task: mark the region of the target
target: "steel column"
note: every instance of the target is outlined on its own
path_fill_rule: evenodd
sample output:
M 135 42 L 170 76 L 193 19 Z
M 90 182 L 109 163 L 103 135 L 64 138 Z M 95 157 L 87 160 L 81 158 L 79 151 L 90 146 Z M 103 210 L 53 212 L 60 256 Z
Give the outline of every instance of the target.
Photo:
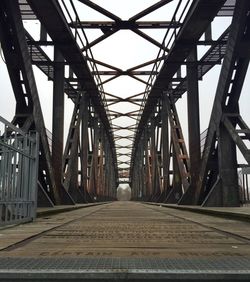
M 207 196 L 203 203 L 204 206 L 239 206 L 240 203 L 239 194 L 238 178 L 237 169 L 236 146 L 234 142 L 226 129 L 223 124 L 221 124 L 218 133 L 218 151 L 219 173 L 219 180 L 214 187 L 217 191 L 211 190 L 211 194 Z M 215 192 L 215 195 L 210 195 Z
M 100 129 L 100 154 L 98 160 L 99 158 L 98 167 L 98 180 L 99 194 L 98 192 L 99 199 L 101 199 L 102 201 L 104 194 L 104 159 L 104 131 L 102 127 Z
M 67 195 L 65 192 L 64 199 L 65 203 L 69 203 L 71 201 L 71 203 L 78 202 L 84 202 L 84 198 L 79 188 L 78 181 L 78 165 L 79 147 L 80 127 L 83 109 L 84 102 L 84 93 L 83 96 L 78 98 L 78 101 L 75 101 L 75 105 L 72 117 L 68 135 L 64 153 L 63 162 L 63 186 L 67 192 Z M 73 198 L 72 200 L 70 196 Z
M 150 146 L 151 164 L 151 176 L 152 190 L 152 194 L 149 196 L 151 197 L 155 195 L 157 187 L 156 186 L 156 156 L 155 139 L 155 118 L 151 118 L 150 123 L 151 121 L 150 130 Z
M 88 133 L 89 116 L 88 107 L 88 99 L 87 94 L 85 94 L 84 99 L 85 100 L 83 106 L 82 118 L 81 131 L 81 191 L 83 194 L 85 202 L 86 200 L 87 202 L 88 194 L 88 144 L 89 146 Z
M 148 128 L 147 126 L 144 130 L 143 136 L 144 140 L 144 144 L 145 158 L 145 176 L 146 194 L 146 199 L 150 199 L 149 198 L 152 193 L 152 182 L 150 172 L 150 164 L 149 155 L 148 138 Z
M 188 117 L 189 147 L 190 171 L 191 181 L 191 185 L 195 185 L 197 177 L 197 171 L 199 170 L 201 157 L 200 156 L 200 124 L 199 105 L 199 101 L 198 78 L 197 55 L 196 47 L 191 53 L 188 58 L 188 62 L 190 62 L 187 67 L 187 84 L 188 88 L 187 95 Z
M 197 48 L 195 47 L 191 52 L 187 60 L 189 63 L 187 66 L 187 97 L 188 119 L 189 155 L 190 167 L 190 184 L 189 191 L 196 189 L 196 183 L 198 179 L 198 172 L 200 168 L 201 157 L 200 136 L 200 125 L 199 102 L 198 75 L 197 54 Z M 184 195 L 179 203 L 182 204 L 190 204 L 192 201 L 192 194 L 189 192 Z
M 95 195 L 96 196 L 98 196 L 99 190 L 99 185 L 98 187 L 99 182 L 98 180 L 99 162 L 99 158 L 100 140 L 100 130 L 98 118 L 96 117 L 94 120 L 94 139 L 93 158 L 94 173 L 93 180 L 93 188 L 92 188 Z
M 170 153 L 169 148 L 169 134 L 168 115 L 166 102 L 167 96 L 166 98 L 166 94 L 163 94 L 162 99 L 162 118 L 161 116 L 162 122 L 162 150 L 163 170 L 163 186 L 164 192 L 166 195 L 169 190 L 169 157 Z
M 55 45 L 54 52 L 54 73 L 53 96 L 53 108 L 52 131 L 52 163 L 54 170 L 55 174 L 55 178 L 57 190 L 62 199 L 62 170 L 63 150 L 64 144 L 63 146 L 64 130 L 64 67 L 63 63 L 64 59 L 57 47 Z

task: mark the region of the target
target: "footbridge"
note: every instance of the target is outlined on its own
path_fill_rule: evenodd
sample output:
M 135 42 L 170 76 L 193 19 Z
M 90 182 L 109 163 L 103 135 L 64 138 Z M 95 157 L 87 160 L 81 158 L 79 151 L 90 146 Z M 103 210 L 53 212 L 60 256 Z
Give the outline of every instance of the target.
M 0 130 L 0 281 L 140 281 L 145 280 L 154 281 L 231 281 L 250 280 L 249 211 L 250 193 L 249 183 L 250 165 L 249 92 L 250 4 L 248 0 L 155 0 L 137 1 L 61 0 L 0 0 L 0 69 L 1 83 Z M 124 193 L 126 201 L 117 201 L 117 187 Z

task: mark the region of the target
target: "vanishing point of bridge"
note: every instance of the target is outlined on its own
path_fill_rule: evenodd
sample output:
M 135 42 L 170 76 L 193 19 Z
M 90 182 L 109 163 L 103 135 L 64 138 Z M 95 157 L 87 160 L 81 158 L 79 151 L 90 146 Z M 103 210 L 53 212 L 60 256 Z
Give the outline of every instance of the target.
M 250 196 L 247 177 L 250 172 L 250 130 L 247 124 L 250 119 L 245 94 L 249 92 L 248 73 L 250 42 L 250 0 L 164 0 L 141 3 L 114 3 L 118 13 L 111 12 L 113 7 L 101 1 L 77 0 L 0 0 L 0 74 L 2 78 L 1 97 L 14 97 L 16 104 L 11 119 L 2 112 L 9 107 L 1 101 L 0 125 L 0 224 L 4 227 L 0 231 L 0 279 L 10 281 L 34 279 L 38 281 L 59 279 L 63 281 L 112 279 L 135 280 L 218 280 L 236 281 L 250 279 L 249 222 L 248 207 Z M 131 202 L 116 202 L 118 185 L 129 185 L 131 189 Z M 219 216 L 235 217 L 229 222 L 212 218 L 210 212 Z M 125 10 L 134 6 L 136 12 L 125 18 Z M 202 217 L 185 211 L 206 212 Z M 46 91 L 52 94 L 45 103 L 43 95 Z M 118 36 L 130 34 L 135 40 L 125 39 Z M 204 94 L 210 93 L 207 102 L 201 102 Z M 121 63 L 114 61 L 119 51 Z M 53 127 L 48 130 L 48 115 Z M 63 264 L 68 274 L 62 274 Z M 5 77 L 10 88 L 5 88 Z M 33 220 L 32 223 L 15 226 Z M 138 37 L 141 45 L 137 48 Z M 68 103 L 73 110 L 68 111 Z M 44 276 L 37 269 L 44 271 Z

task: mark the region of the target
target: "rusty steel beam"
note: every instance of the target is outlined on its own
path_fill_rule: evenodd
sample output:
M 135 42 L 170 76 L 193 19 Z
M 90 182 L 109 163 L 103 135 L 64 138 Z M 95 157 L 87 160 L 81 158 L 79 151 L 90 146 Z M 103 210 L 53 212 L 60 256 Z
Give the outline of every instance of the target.
M 189 14 L 186 18 L 180 31 L 169 53 L 166 58 L 163 66 L 160 72 L 157 77 L 146 102 L 146 104 L 138 125 L 138 131 L 136 136 L 135 147 L 141 135 L 144 127 L 154 106 L 164 90 L 166 90 L 170 83 L 172 78 L 189 54 L 195 45 L 198 41 L 202 34 L 221 8 L 225 2 L 225 0 L 212 0 L 208 2 L 204 1 L 197 1 L 193 3 L 190 9 Z
M 109 121 L 105 112 L 103 102 L 100 98 L 99 92 L 92 75 L 88 67 L 87 63 L 78 46 L 76 45 L 75 40 L 65 19 L 62 11 L 60 7 L 56 2 L 52 2 L 48 0 L 40 1 L 28 0 L 28 2 L 39 19 L 43 24 L 48 32 L 53 41 L 57 42 L 60 47 L 60 50 L 66 60 L 70 63 L 70 67 L 76 75 L 82 88 L 88 92 L 91 93 L 90 98 L 92 103 L 101 119 L 107 133 L 109 137 L 110 144 L 112 144 L 112 138 L 111 134 Z M 49 10 L 50 15 L 47 14 Z
M 78 147 L 80 135 L 80 130 L 81 118 L 83 114 L 84 105 L 85 101 L 84 97 L 79 97 L 77 102 L 75 105 L 71 120 L 68 136 L 66 143 L 65 148 L 63 159 L 63 180 L 62 178 L 63 185 L 67 192 L 69 193 L 76 203 L 84 202 L 84 197 L 78 186 Z
M 166 105 L 168 113 L 169 120 L 171 128 L 171 132 L 173 148 L 176 160 L 176 169 L 175 174 L 179 174 L 183 188 L 182 189 L 182 195 L 186 192 L 189 187 L 190 183 L 190 162 L 183 135 L 181 126 L 178 115 L 173 98 L 169 92 L 168 95 L 166 99 Z M 176 192 L 173 189 L 172 193 Z
M 78 79 L 78 83 L 80 87 L 80 90 L 86 91 L 90 96 L 91 103 L 103 125 L 109 142 L 110 147 L 115 148 L 109 119 L 105 109 L 105 104 L 101 97 L 97 86 L 89 68 L 86 58 L 83 55 L 79 47 L 76 43 L 75 39 L 65 18 L 62 10 L 57 2 L 47 0 L 41 1 L 28 0 L 27 1 L 43 25 L 54 42 L 57 42 L 60 50 L 66 61 L 69 63 L 71 71 L 75 74 Z M 116 158 L 114 149 L 111 150 L 113 163 L 116 164 Z

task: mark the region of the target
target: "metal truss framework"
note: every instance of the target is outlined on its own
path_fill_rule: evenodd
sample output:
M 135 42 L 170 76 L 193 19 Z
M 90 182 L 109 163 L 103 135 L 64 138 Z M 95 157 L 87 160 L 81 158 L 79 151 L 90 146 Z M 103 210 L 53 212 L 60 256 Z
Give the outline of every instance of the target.
M 90 21 L 82 20 L 75 6 L 76 1 L 31 0 L 2 0 L 0 4 L 0 39 L 16 101 L 16 113 L 12 122 L 26 132 L 35 128 L 40 134 L 39 190 L 38 197 L 40 205 L 69 204 L 115 199 L 117 185 L 122 182 L 130 182 L 133 200 L 156 201 L 170 203 L 227 206 L 236 206 L 240 204 L 237 174 L 236 146 L 249 164 L 250 160 L 249 150 L 244 142 L 250 138 L 250 130 L 241 117 L 238 103 L 248 67 L 249 59 L 249 23 L 250 3 L 246 0 L 203 0 L 185 1 L 161 0 L 125 21 L 90 0 L 78 0 L 82 4 L 107 17 L 108 21 Z M 95 59 L 92 52 L 93 47 L 120 30 L 129 30 L 160 49 L 156 58 L 125 70 Z M 201 155 L 200 132 L 199 99 L 198 82 L 215 66 L 221 64 L 221 71 L 204 148 Z M 44 122 L 34 75 L 32 65 L 38 67 L 53 83 L 53 126 L 51 149 Z M 145 92 L 123 98 L 105 91 L 105 85 L 121 76 L 127 76 L 145 85 Z M 187 95 L 189 141 L 187 148 L 175 103 L 185 94 Z M 168 21 L 144 21 L 143 17 L 169 4 L 176 3 L 172 18 Z M 232 23 L 217 40 L 212 40 L 211 24 L 216 16 L 232 17 Z M 64 132 L 64 92 L 74 102 L 74 108 L 65 147 L 62 141 Z M 38 20 L 41 26 L 40 39 L 36 40 L 24 29 L 23 20 Z M 150 29 L 166 29 L 166 34 L 162 42 L 158 42 L 144 31 Z M 121 103 L 129 103 L 138 109 L 124 113 L 112 110 L 112 106 Z M 103 34 L 89 43 L 85 33 L 85 29 L 98 29 Z M 132 121 L 130 126 L 117 125 L 114 121 L 122 117 L 127 117 Z M 209 47 L 204 55 L 198 59 L 197 50 L 200 45 Z M 54 53 L 53 60 L 44 50 L 43 46 L 52 46 Z M 125 135 L 121 134 L 125 130 L 131 132 Z M 129 145 L 123 145 L 122 141 L 127 141 Z

